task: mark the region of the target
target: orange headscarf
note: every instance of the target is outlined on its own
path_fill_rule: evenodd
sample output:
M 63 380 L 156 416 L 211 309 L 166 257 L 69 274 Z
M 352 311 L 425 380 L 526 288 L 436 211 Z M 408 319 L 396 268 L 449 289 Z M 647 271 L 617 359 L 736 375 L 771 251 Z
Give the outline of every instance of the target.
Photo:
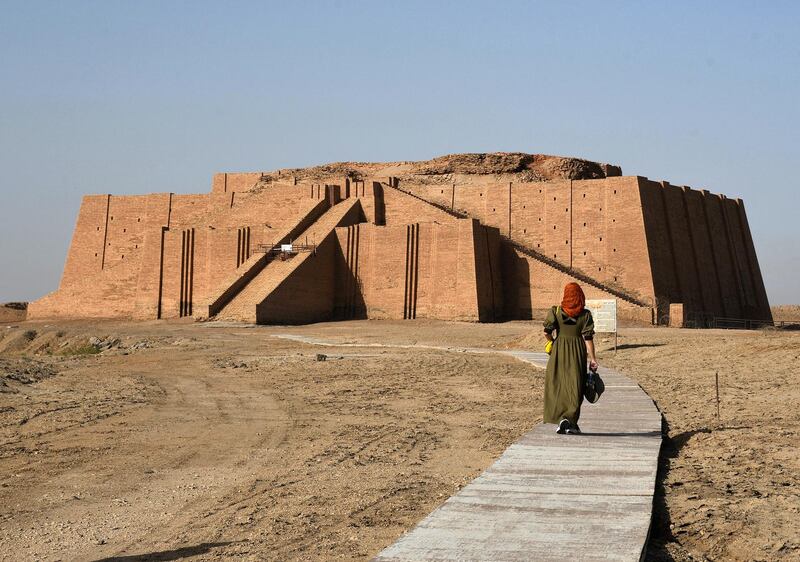
M 561 307 L 564 312 L 571 317 L 575 318 L 584 310 L 585 302 L 585 296 L 580 286 L 574 282 L 570 282 L 564 288 L 564 292 Z

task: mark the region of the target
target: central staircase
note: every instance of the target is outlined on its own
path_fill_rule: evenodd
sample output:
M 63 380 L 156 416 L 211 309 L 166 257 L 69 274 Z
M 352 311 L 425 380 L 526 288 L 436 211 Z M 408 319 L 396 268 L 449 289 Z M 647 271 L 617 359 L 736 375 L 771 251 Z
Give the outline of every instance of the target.
M 315 259 L 315 252 L 307 252 L 292 254 L 284 254 L 284 260 L 268 251 L 266 255 L 262 255 L 257 258 L 265 260 L 263 267 L 216 312 L 216 319 L 254 323 L 259 322 L 258 306 L 264 301 L 291 276 L 294 271 L 309 259 Z M 328 236 L 333 236 L 336 226 L 345 226 L 357 221 L 361 214 L 361 208 L 359 199 L 348 199 L 331 207 L 307 228 L 298 234 L 293 240 L 304 241 L 318 245 L 323 243 Z

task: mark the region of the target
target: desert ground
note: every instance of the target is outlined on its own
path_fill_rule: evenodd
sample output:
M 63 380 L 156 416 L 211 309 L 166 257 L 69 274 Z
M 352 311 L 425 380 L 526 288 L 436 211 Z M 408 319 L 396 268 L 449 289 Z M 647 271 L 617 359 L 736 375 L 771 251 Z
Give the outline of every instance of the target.
M 421 321 L 359 321 L 285 327 L 183 322 L 23 322 L 0 324 L 0 556 L 4 560 L 329 560 L 365 560 L 376 554 L 490 464 L 508 445 L 541 420 L 542 372 L 502 354 L 466 352 L 463 348 L 542 348 L 539 322 L 477 324 Z M 800 355 L 800 331 L 743 331 L 625 328 L 615 354 L 611 338 L 599 336 L 600 362 L 631 374 L 654 399 L 666 418 L 649 560 L 800 560 L 800 466 L 797 405 L 800 395 L 794 376 Z M 278 336 L 306 336 L 338 344 L 324 347 Z M 720 373 L 721 404 L 717 419 L 714 374 Z

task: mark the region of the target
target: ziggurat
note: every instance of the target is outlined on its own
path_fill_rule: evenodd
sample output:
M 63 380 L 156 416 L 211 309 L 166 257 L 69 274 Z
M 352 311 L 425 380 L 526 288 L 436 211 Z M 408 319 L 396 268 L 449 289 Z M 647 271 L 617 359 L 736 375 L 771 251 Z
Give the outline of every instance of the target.
M 617 298 L 620 317 L 649 324 L 704 325 L 708 318 L 721 317 L 771 321 L 770 309 L 742 200 L 636 176 L 622 176 L 619 167 L 576 159 L 517 153 L 451 155 L 424 162 L 346 163 L 271 172 L 215 174 L 210 194 L 88 195 L 84 196 L 58 290 L 30 304 L 28 318 L 217 318 L 248 322 L 289 324 L 351 318 L 430 318 L 471 321 L 536 318 L 559 300 L 565 282 L 579 281 L 589 298 Z

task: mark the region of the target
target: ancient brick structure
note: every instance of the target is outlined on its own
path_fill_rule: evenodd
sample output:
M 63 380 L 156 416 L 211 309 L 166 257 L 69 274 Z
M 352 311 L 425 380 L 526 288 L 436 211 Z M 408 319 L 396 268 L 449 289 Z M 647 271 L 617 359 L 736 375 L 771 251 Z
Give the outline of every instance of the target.
M 713 316 L 771 321 L 770 310 L 742 200 L 635 176 L 622 176 L 618 167 L 574 159 L 513 153 L 447 156 L 429 161 L 378 164 L 346 163 L 266 173 L 227 173 L 214 175 L 211 193 L 199 195 L 154 194 L 139 196 L 93 195 L 84 197 L 59 289 L 30 305 L 28 317 L 113 317 L 136 318 L 212 317 L 262 323 L 301 323 L 340 318 L 434 318 L 475 321 L 532 318 L 559 300 L 563 284 L 574 279 L 583 285 L 589 298 L 618 298 L 620 316 L 648 323 L 697 326 Z M 280 245 L 293 243 L 292 252 L 280 252 Z

